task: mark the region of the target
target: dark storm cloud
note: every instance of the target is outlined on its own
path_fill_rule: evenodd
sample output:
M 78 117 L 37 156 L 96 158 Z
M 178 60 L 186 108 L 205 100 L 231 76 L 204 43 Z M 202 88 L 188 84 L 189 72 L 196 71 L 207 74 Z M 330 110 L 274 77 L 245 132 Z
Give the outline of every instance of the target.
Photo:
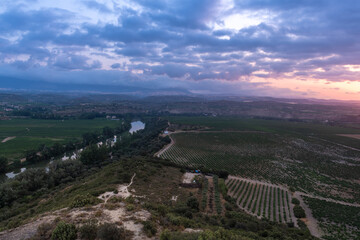
M 136 0 L 123 7 L 113 1 L 106 5 L 94 0 L 84 0 L 79 3 L 91 10 L 97 10 L 101 16 L 95 21 L 90 21 L 91 16 L 81 17 L 81 12 L 57 8 L 41 7 L 37 9 L 26 8 L 23 1 L 19 8 L 12 6 L 0 13 L 0 60 L 2 64 L 21 69 L 40 68 L 73 72 L 78 74 L 74 81 L 81 81 L 79 70 L 90 71 L 96 69 L 115 69 L 124 73 L 145 80 L 164 77 L 173 84 L 178 80 L 185 79 L 191 82 L 224 80 L 231 81 L 253 77 L 269 78 L 291 72 L 295 76 L 301 76 L 332 81 L 356 80 L 358 76 L 336 66 L 350 64 L 359 64 L 360 44 L 358 40 L 360 36 L 360 2 L 351 0 L 338 1 L 330 0 L 234 0 L 234 7 L 230 9 L 220 1 L 210 0 L 166 0 L 156 1 Z M 226 16 L 234 14 L 248 14 L 249 12 L 258 17 L 261 22 L 234 29 L 222 24 Z M 143 70 L 143 75 L 137 75 L 131 70 Z M 326 73 L 314 72 L 318 68 L 325 69 Z M 119 63 L 126 60 L 126 66 Z M 110 62 L 101 62 L 106 58 Z

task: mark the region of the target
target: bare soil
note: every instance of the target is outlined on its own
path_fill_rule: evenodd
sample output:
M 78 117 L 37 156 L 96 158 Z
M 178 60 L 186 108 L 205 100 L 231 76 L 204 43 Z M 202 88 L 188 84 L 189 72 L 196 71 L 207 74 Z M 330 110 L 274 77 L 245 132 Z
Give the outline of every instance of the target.
M 3 143 L 7 142 L 16 138 L 16 136 L 11 136 L 13 137 L 8 137 L 2 140 L 1 143 Z

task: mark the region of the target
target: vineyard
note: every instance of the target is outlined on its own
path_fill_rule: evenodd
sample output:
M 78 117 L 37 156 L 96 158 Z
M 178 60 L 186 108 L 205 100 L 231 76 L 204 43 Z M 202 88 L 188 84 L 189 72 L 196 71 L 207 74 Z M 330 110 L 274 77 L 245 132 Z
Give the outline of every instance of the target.
M 160 158 L 169 159 L 180 165 L 196 167 L 203 166 L 212 169 L 223 169 L 227 170 L 233 174 L 239 173 L 249 175 L 254 171 L 258 172 L 263 170 L 260 175 L 268 175 L 268 169 L 271 165 L 270 159 L 277 143 L 270 138 L 274 137 L 261 133 L 236 133 L 221 132 L 217 133 L 182 133 L 171 135 L 176 143 L 160 155 Z M 247 163 L 251 160 L 251 164 Z
M 176 124 L 170 136 L 174 142 L 157 156 L 171 161 L 182 166 L 213 171 L 224 170 L 232 175 L 226 182 L 228 193 L 235 200 L 237 205 L 246 212 L 254 216 L 276 222 L 298 224 L 295 214 L 299 217 L 304 210 L 296 204 L 294 213 L 294 206 L 288 189 L 321 198 L 350 203 L 360 204 L 360 141 L 342 136 L 343 133 L 353 134 L 360 130 L 354 130 L 348 128 L 315 124 L 280 121 L 251 120 L 219 117 L 215 118 L 197 117 L 172 117 L 168 120 Z M 347 211 L 351 208 L 329 204 L 331 211 L 325 212 L 324 208 L 325 204 L 321 205 L 317 200 L 308 200 L 304 203 L 311 209 L 322 230 L 327 233 L 326 239 L 348 239 L 352 236 L 358 234 L 358 221 L 345 220 L 350 223 L 342 224 L 337 219 L 342 219 L 344 215 L 338 209 Z M 203 198 L 211 208 L 211 213 L 220 212 L 217 208 L 217 191 L 211 178 L 208 189 L 203 194 L 207 194 L 208 198 Z M 359 217 L 354 212 L 354 219 Z
M 235 199 L 238 206 L 249 214 L 259 217 L 282 223 L 292 223 L 296 224 L 296 219 L 292 209 L 291 196 L 287 189 L 282 187 L 266 183 L 263 183 L 240 178 L 231 177 L 227 180 L 228 194 Z
M 276 134 L 269 132 L 231 132 L 227 131 L 221 132 L 212 132 L 186 132 L 171 134 L 174 144 L 160 154 L 159 157 L 170 160 L 182 166 L 220 170 L 226 170 L 231 174 L 261 181 L 268 181 L 275 184 L 286 185 L 300 191 L 344 201 L 354 202 L 360 198 L 358 183 L 353 180 L 360 177 L 359 153 L 324 143 L 320 144 L 311 138 L 300 139 L 285 135 Z

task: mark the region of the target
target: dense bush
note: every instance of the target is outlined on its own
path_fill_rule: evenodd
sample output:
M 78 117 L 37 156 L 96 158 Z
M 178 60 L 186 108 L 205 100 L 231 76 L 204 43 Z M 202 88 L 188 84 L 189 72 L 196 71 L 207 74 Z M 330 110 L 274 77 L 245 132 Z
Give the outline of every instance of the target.
M 0 173 L 6 173 L 8 165 L 8 161 L 7 158 L 3 157 L 0 157 Z
M 143 230 L 148 237 L 150 237 L 154 236 L 157 232 L 157 228 L 155 223 L 151 221 L 144 221 L 143 224 Z
M 104 223 L 98 227 L 97 236 L 100 240 L 121 240 L 126 238 L 126 233 L 124 228 L 122 227 L 119 228 L 116 224 Z
M 291 202 L 296 205 L 299 205 L 300 203 L 300 201 L 296 198 L 292 198 L 292 201 Z
M 199 209 L 199 203 L 196 197 L 190 197 L 187 201 L 187 206 L 192 209 L 198 211 Z
M 77 238 L 77 232 L 76 228 L 74 224 L 70 224 L 62 221 L 58 223 L 58 224 L 54 230 L 51 237 L 52 240 L 76 240 Z
M 95 240 L 97 236 L 97 225 L 92 223 L 87 223 L 85 224 L 79 228 L 79 235 L 80 239 L 87 240 Z
M 91 194 L 87 194 L 85 195 L 80 195 L 76 196 L 72 203 L 70 207 L 73 208 L 83 207 L 87 205 L 93 205 L 97 203 L 98 201 L 98 199 L 93 196 L 89 195 Z
M 43 223 L 39 225 L 36 234 L 30 239 L 33 240 L 40 240 L 51 239 L 52 233 L 55 227 L 56 227 L 56 222 L 58 221 L 52 221 L 54 222 L 47 223 Z
M 298 205 L 297 204 L 294 208 L 294 214 L 296 218 L 304 218 L 306 217 L 304 209 L 300 206 Z

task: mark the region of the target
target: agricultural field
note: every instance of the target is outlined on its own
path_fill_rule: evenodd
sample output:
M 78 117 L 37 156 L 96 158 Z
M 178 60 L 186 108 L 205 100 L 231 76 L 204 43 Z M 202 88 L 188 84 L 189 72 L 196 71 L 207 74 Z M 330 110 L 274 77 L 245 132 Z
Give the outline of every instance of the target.
M 325 233 L 323 237 L 324 239 L 333 240 L 338 240 L 359 239 L 360 235 L 360 207 L 349 206 L 342 204 L 335 203 L 308 197 L 304 197 L 306 204 L 311 208 L 313 216 L 317 219 L 321 228 Z
M 101 131 L 102 128 L 106 126 L 113 127 L 119 126 L 120 122 L 102 119 L 86 120 L 51 120 L 29 119 L 14 119 L 12 120 L 2 120 L 0 123 L 0 155 L 6 157 L 11 160 L 22 158 L 26 151 L 36 149 L 43 144 L 50 146 L 56 143 L 65 143 L 71 140 L 77 140 L 81 139 L 83 133 Z
M 291 203 L 291 193 L 285 188 L 271 184 L 248 180 L 246 179 L 232 177 L 227 180 L 228 194 L 235 199 L 238 206 L 246 212 L 257 217 L 269 219 L 269 220 L 281 223 L 292 223 L 297 226 L 296 219 L 293 212 L 293 207 Z
M 186 167 L 228 171 L 231 175 L 227 183 L 230 195 L 237 200 L 237 205 L 246 212 L 257 217 L 283 223 L 297 223 L 294 218 L 290 196 L 290 192 L 305 198 L 310 196 L 313 201 L 305 201 L 306 209 L 311 209 L 316 220 L 328 239 L 357 239 L 351 237 L 359 234 L 357 225 L 352 222 L 345 226 L 338 223 L 333 219 L 341 219 L 344 214 L 340 211 L 333 211 L 325 218 L 319 214 L 320 208 L 314 202 L 327 200 L 340 209 L 349 207 L 354 212 L 360 212 L 360 140 L 354 137 L 360 130 L 356 129 L 337 126 L 299 122 L 251 119 L 213 117 L 169 117 L 169 122 L 175 126 L 170 135 L 172 143 L 163 151 L 158 156 Z M 339 232 L 345 234 L 342 238 L 334 233 Z M 344 231 L 338 229 L 349 229 Z
M 295 190 L 318 195 L 324 197 L 329 197 L 343 201 L 354 202 L 359 201 L 360 197 L 359 183 L 360 175 L 360 153 L 328 143 L 323 143 L 307 137 L 299 138 L 268 132 L 228 132 L 224 131 L 216 132 L 182 132 L 170 135 L 175 143 L 159 155 L 161 158 L 168 159 L 183 166 L 202 167 L 227 170 L 230 174 L 263 181 L 269 181 L 275 184 L 287 185 Z

